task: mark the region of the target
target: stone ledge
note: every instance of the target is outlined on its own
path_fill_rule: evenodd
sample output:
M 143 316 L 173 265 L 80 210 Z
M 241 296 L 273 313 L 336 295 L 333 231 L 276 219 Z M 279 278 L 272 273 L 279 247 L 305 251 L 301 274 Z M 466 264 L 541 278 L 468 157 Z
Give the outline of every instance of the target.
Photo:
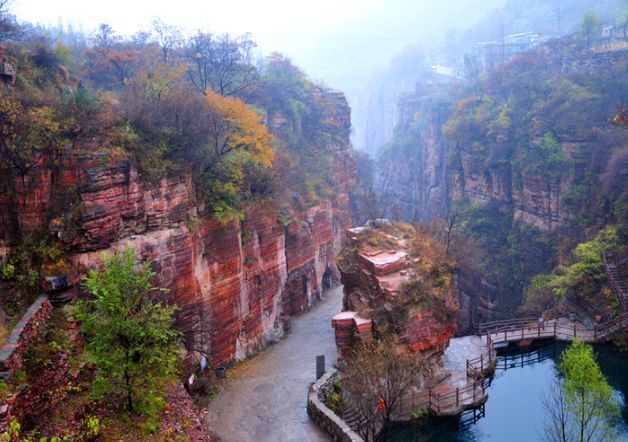
M 346 442 L 363 442 L 363 439 L 350 428 L 348 424 L 324 404 L 324 400 L 326 399 L 330 392 L 338 375 L 336 369 L 326 373 L 315 383 L 309 387 L 308 396 L 307 412 L 311 419 L 317 423 L 322 429 L 332 436 L 333 441 Z
M 36 300 L 29 308 L 12 331 L 6 343 L 0 351 L 0 377 L 5 378 L 11 375 L 15 370 L 19 370 L 22 365 L 22 358 L 32 343 L 39 338 L 47 321 L 52 313 L 52 307 L 46 295 L 41 295 Z

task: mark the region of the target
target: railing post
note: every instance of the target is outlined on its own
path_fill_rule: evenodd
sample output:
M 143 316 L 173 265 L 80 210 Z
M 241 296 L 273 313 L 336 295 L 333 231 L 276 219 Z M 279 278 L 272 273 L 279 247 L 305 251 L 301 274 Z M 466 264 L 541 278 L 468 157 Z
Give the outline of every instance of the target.
M 483 353 L 481 353 L 480 361 L 481 375 L 484 371 L 483 362 Z
M 457 387 L 456 390 L 456 407 L 460 406 L 459 405 L 459 387 Z
M 506 327 L 504 334 L 505 332 L 505 341 L 509 340 L 507 338 L 507 333 L 508 329 Z
M 553 336 L 556 337 L 557 335 L 557 322 L 555 319 L 554 325 Z
M 540 323 L 537 323 L 537 334 L 539 338 L 541 334 Z
M 432 402 L 432 391 L 430 387 L 428 390 L 428 407 L 433 409 Z
M 575 339 L 577 334 L 576 329 L 576 325 L 575 322 L 573 326 L 574 337 Z
M 473 403 L 477 402 L 476 401 L 476 381 L 474 381 L 473 386 Z

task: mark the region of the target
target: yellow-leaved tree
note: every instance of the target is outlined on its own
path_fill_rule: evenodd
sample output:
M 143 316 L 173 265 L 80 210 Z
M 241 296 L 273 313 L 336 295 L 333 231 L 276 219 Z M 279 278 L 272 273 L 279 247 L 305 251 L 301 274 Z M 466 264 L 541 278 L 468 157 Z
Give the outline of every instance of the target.
M 274 157 L 273 143 L 275 138 L 263 123 L 260 115 L 238 98 L 223 96 L 207 88 L 206 97 L 209 108 L 207 127 L 209 138 L 208 149 L 201 153 L 203 157 L 197 166 L 203 165 L 199 177 L 205 200 L 209 208 L 217 219 L 224 221 L 238 213 L 238 207 L 241 201 L 259 195 L 272 193 L 270 186 L 258 184 L 268 181 Z M 251 183 L 250 177 L 256 177 L 256 183 Z
M 261 121 L 261 117 L 241 100 L 236 98 L 223 96 L 207 88 L 206 97 L 211 110 L 209 128 L 214 161 L 234 151 L 246 151 L 255 162 L 269 168 L 274 158 L 274 152 L 272 146 L 275 137 L 269 133 L 267 128 Z

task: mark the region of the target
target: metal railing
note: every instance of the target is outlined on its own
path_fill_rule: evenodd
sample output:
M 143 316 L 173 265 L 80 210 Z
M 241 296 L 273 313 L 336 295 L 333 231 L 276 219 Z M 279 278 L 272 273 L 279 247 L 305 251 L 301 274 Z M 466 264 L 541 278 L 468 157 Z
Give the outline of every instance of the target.
M 617 297 L 623 312 L 628 310 L 628 294 L 623 286 L 623 282 L 620 277 L 615 275 L 618 271 L 618 266 L 624 263 L 628 260 L 628 246 L 625 246 L 616 251 L 603 253 L 603 262 L 605 271 L 610 285 Z

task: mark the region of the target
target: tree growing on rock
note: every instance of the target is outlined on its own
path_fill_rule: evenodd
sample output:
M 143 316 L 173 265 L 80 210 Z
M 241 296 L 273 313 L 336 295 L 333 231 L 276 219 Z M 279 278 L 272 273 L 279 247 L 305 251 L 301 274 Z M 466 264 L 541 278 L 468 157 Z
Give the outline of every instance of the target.
M 358 345 L 343 371 L 343 378 L 342 382 L 345 399 L 350 407 L 359 415 L 361 421 L 360 430 L 361 435 L 367 440 L 375 440 L 381 429 L 385 429 L 390 422 L 393 411 L 398 408 L 403 398 L 409 391 L 412 386 L 417 384 L 421 378 L 429 372 L 429 362 L 414 355 L 404 353 L 399 351 L 391 334 L 384 334 L 382 338 L 370 344 Z
M 97 366 L 97 374 L 93 383 L 93 392 L 96 397 L 107 395 L 123 398 L 128 412 L 146 409 L 157 398 L 160 388 L 176 371 L 177 347 L 180 334 L 172 328 L 173 318 L 176 308 L 157 301 L 154 295 L 165 290 L 151 284 L 155 274 L 146 262 L 137 262 L 134 249 L 127 249 L 123 252 L 102 256 L 103 269 L 92 269 L 83 284 L 91 298 L 79 300 L 75 308 L 76 317 L 82 324 L 81 332 L 84 337 L 87 359 Z
M 596 361 L 592 346 L 581 341 L 577 340 L 563 353 L 559 366 L 559 370 L 563 377 L 543 401 L 546 412 L 545 440 L 553 442 L 561 442 L 576 441 L 580 442 L 607 441 L 615 440 L 615 432 L 613 427 L 614 421 L 619 415 L 619 407 L 613 396 L 612 389 L 607 382 Z
M 22 176 L 26 175 L 31 168 L 40 160 L 44 154 L 50 153 L 60 146 L 58 136 L 62 131 L 61 125 L 56 117 L 54 107 L 44 104 L 27 108 L 13 96 L 6 94 L 0 94 L 0 155 Z
M 206 92 L 206 99 L 209 106 L 207 125 L 209 140 L 207 147 L 195 152 L 197 168 L 199 164 L 200 171 L 197 175 L 208 206 L 212 208 L 214 216 L 220 220 L 226 219 L 235 211 L 244 193 L 243 185 L 250 169 L 255 169 L 259 172 L 271 167 L 274 157 L 273 143 L 275 138 L 261 121 L 261 117 L 241 100 L 233 97 L 225 97 L 209 89 Z

